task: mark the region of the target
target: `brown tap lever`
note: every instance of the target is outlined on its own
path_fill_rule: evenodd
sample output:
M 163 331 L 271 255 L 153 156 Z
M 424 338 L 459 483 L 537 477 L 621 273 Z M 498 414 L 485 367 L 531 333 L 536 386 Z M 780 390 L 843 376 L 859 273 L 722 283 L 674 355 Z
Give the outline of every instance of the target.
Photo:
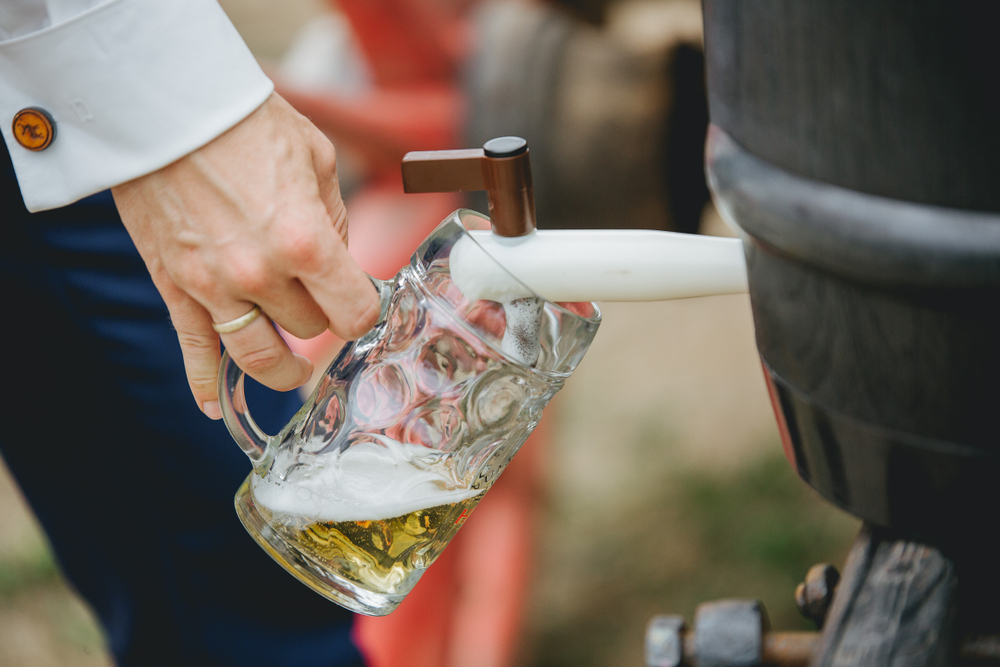
M 488 192 L 490 217 L 494 234 L 509 237 L 516 237 L 528 234 L 535 229 L 535 208 L 527 142 L 519 137 L 500 137 L 488 141 L 482 149 L 451 150 L 410 152 L 404 156 L 402 163 L 404 191 L 408 193 L 464 191 L 484 190 Z

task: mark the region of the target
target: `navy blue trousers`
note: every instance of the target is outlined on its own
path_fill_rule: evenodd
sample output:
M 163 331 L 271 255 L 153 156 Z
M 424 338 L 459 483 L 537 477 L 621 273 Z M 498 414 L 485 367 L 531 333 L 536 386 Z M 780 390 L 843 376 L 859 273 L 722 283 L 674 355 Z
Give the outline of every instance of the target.
M 6 150 L 0 161 L 0 288 L 5 398 L 0 401 L 0 451 L 46 531 L 65 576 L 90 605 L 104 628 L 111 651 L 120 666 L 191 665 L 331 667 L 363 664 L 350 638 L 351 614 L 305 588 L 270 559 L 243 530 L 233 508 L 233 495 L 251 467 L 221 422 L 212 422 L 199 412 L 186 384 L 179 346 L 166 309 L 119 218 L 109 191 L 59 210 L 30 215 L 24 208 Z M 302 403 L 294 392 L 281 394 L 248 384 L 248 401 L 257 420 L 268 432 L 276 433 Z

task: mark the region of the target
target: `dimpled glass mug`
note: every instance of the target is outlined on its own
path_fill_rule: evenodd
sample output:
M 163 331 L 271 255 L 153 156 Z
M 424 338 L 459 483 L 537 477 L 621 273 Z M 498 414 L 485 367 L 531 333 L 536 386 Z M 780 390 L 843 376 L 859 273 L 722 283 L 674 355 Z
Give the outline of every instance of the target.
M 315 591 L 354 612 L 378 616 L 390 613 L 414 586 L 426 568 L 434 562 L 540 420 L 542 410 L 582 359 L 598 329 L 601 314 L 594 303 L 553 304 L 533 296 L 510 303 L 466 298 L 450 276 L 449 257 L 458 240 L 472 241 L 465 228 L 489 229 L 489 220 L 471 211 L 455 211 L 424 241 L 393 281 L 374 281 L 382 299 L 381 321 L 369 334 L 345 346 L 302 408 L 277 436 L 267 436 L 254 423 L 245 405 L 242 371 L 224 354 L 218 387 L 223 416 L 230 431 L 255 467 L 236 495 L 236 510 L 246 529 L 277 562 Z

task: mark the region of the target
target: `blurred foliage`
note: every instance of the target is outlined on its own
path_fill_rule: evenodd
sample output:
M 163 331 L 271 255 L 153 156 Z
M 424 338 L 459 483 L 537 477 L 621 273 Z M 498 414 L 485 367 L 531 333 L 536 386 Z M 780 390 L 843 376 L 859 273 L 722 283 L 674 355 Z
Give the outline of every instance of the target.
M 793 591 L 812 564 L 831 561 L 840 569 L 861 522 L 827 504 L 795 475 L 776 444 L 765 449 L 769 454 L 736 471 L 718 474 L 700 470 L 673 473 L 656 496 L 637 500 L 631 513 L 593 529 L 587 553 L 580 556 L 587 565 L 574 573 L 586 581 L 586 593 L 578 599 L 569 617 L 529 632 L 527 664 L 533 667 L 581 667 L 641 664 L 645 625 L 657 613 L 683 614 L 691 626 L 698 603 L 725 598 L 752 598 L 762 600 L 776 629 L 814 629 L 797 613 Z
M 47 547 L 42 546 L 26 555 L 20 555 L 13 557 L 0 558 L 0 598 L 12 598 L 24 592 L 29 591 L 40 585 L 52 583 L 60 578 L 58 567 Z
M 831 531 L 826 511 L 837 512 L 827 506 L 793 474 L 784 458 L 776 455 L 763 458 L 731 479 L 714 478 L 703 475 L 694 475 L 679 479 L 681 501 L 688 509 L 687 518 L 698 537 L 703 552 L 712 562 L 754 570 L 763 570 L 775 576 L 812 565 L 815 559 L 837 552 L 843 548 L 843 535 L 837 530 Z

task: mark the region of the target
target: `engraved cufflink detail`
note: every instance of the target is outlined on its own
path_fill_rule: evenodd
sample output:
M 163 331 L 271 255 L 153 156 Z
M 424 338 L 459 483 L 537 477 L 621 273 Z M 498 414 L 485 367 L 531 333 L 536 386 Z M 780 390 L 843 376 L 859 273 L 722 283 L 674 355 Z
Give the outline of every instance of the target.
M 29 107 L 21 110 L 15 114 L 12 124 L 12 131 L 15 139 L 20 146 L 32 151 L 41 151 L 48 147 L 54 139 L 56 131 L 54 121 L 48 113 L 42 109 Z

